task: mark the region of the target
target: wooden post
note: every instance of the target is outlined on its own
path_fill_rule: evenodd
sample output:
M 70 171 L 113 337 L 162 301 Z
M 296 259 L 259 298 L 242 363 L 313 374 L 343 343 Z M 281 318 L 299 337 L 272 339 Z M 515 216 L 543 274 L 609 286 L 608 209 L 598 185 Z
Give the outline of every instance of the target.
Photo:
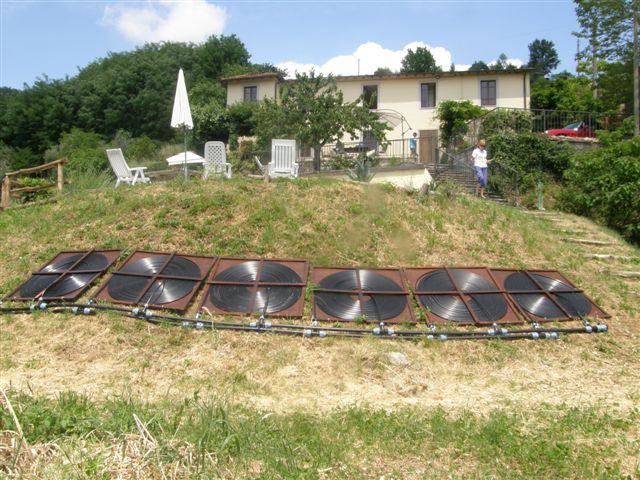
M 10 201 L 10 187 L 11 183 L 10 178 L 8 175 L 4 177 L 3 182 L 2 189 L 1 206 L 5 209 L 9 207 Z
M 63 172 L 63 162 L 61 162 L 57 164 L 57 186 L 58 194 L 57 192 L 58 197 L 60 197 L 62 193 L 64 183 Z

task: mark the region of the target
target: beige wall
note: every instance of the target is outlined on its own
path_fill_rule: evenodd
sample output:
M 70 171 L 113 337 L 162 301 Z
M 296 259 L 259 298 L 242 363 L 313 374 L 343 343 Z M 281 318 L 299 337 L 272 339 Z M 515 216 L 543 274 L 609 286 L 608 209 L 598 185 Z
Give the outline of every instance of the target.
M 257 96 L 258 100 L 262 100 L 266 98 L 272 99 L 276 98 L 278 86 L 274 77 L 267 79 L 259 79 L 236 82 L 230 82 L 227 86 L 227 105 L 242 102 L 244 97 L 244 87 L 253 86 L 257 86 Z
M 353 101 L 360 96 L 364 85 L 378 85 L 378 110 L 390 109 L 399 112 L 403 115 L 413 131 L 428 130 L 437 130 L 439 122 L 434 118 L 436 108 L 420 108 L 420 84 L 425 83 L 436 83 L 436 104 L 444 100 L 469 100 L 480 106 L 480 80 L 496 80 L 497 107 L 528 108 L 529 104 L 529 75 L 523 72 L 517 74 L 467 75 L 439 77 L 427 76 L 423 78 L 412 78 L 368 80 L 344 80 L 338 79 L 338 87 L 343 91 L 345 101 Z M 400 138 L 402 125 L 399 125 L 387 133 L 387 138 L 392 139 Z
M 496 80 L 497 107 L 529 108 L 529 74 L 525 72 L 502 74 L 493 72 L 489 74 L 479 73 L 475 75 L 463 74 L 459 75 L 427 76 L 421 78 L 337 79 L 337 85 L 343 92 L 345 101 L 353 101 L 360 96 L 364 85 L 378 85 L 378 110 L 390 109 L 401 113 L 407 121 L 404 125 L 406 139 L 414 131 L 438 129 L 439 123 L 434 117 L 436 108 L 420 108 L 420 83 L 436 83 L 436 104 L 444 100 L 469 100 L 480 106 L 480 80 Z M 258 100 L 266 98 L 277 98 L 279 87 L 275 78 L 233 81 L 227 85 L 227 105 L 243 101 L 244 86 L 258 86 Z M 388 139 L 399 139 L 402 135 L 402 123 L 386 134 Z M 407 123 L 411 128 L 411 132 L 407 132 Z

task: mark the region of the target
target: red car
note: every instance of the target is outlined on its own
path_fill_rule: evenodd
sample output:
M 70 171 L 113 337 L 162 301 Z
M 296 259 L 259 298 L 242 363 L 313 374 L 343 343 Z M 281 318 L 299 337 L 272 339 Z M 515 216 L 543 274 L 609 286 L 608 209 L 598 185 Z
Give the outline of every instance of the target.
M 577 122 L 568 125 L 561 129 L 553 129 L 545 131 L 545 133 L 551 136 L 578 137 L 579 138 L 595 138 L 595 132 L 584 122 Z

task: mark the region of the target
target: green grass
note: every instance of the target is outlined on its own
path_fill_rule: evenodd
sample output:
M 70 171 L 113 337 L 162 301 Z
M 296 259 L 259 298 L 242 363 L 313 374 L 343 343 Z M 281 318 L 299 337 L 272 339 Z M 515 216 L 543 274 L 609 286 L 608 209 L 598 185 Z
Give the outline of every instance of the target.
M 631 476 L 640 474 L 637 462 L 640 446 L 628 436 L 635 431 L 640 415 L 636 410 L 622 418 L 593 408 L 554 407 L 542 405 L 536 411 L 496 410 L 481 414 L 404 407 L 392 413 L 360 405 L 324 413 L 300 411 L 286 414 L 273 414 L 196 395 L 183 401 L 140 403 L 126 397 L 98 402 L 80 394 L 65 391 L 53 399 L 11 392 L 10 397 L 29 445 L 54 444 L 62 451 L 74 452 L 74 459 L 58 454 L 49 460 L 47 472 L 61 474 L 73 467 L 81 478 L 107 478 L 115 466 L 106 453 L 126 449 L 128 443 L 140 441 L 141 432 L 134 419 L 135 413 L 154 440 L 140 458 L 133 458 L 131 468 L 140 467 L 148 479 L 158 477 L 160 472 L 176 471 L 180 478 L 378 478 L 383 475 L 399 478 L 428 478 L 451 475 L 455 478 L 619 478 L 625 473 Z M 15 430 L 12 419 L 4 410 L 0 415 L 0 429 Z M 82 455 L 78 456 L 78 444 L 83 444 Z M 145 464 L 152 457 L 154 465 Z

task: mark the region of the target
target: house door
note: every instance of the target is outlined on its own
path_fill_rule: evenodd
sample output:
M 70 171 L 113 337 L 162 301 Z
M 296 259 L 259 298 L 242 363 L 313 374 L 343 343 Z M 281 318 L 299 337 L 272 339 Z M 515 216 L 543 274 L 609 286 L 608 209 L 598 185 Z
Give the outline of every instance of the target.
M 438 130 L 419 130 L 419 146 L 418 144 L 419 159 L 420 163 L 427 164 L 436 163 L 436 149 L 438 145 Z

